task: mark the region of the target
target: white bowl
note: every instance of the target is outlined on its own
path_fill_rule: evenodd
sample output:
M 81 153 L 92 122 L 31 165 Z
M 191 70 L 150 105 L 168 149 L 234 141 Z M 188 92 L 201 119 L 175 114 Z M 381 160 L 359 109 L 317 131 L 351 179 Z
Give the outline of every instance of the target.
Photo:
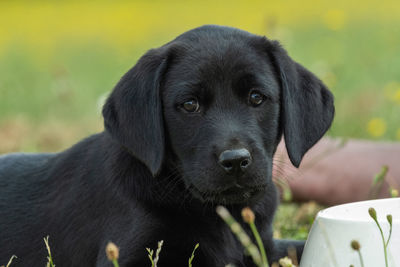
M 358 202 L 331 207 L 319 212 L 309 234 L 304 250 L 301 262 L 300 267 L 349 267 L 351 264 L 357 267 L 361 266 L 358 253 L 351 248 L 350 244 L 352 240 L 357 240 L 361 245 L 361 252 L 364 262 L 364 267 L 378 267 L 385 266 L 384 252 L 382 240 L 380 232 L 375 222 L 368 213 L 368 209 L 372 207 L 376 210 L 378 219 L 386 240 L 388 236 L 390 227 L 386 217 L 387 214 L 392 214 L 393 220 L 392 235 L 388 247 L 387 246 L 389 267 L 400 267 L 400 198 L 385 199 Z

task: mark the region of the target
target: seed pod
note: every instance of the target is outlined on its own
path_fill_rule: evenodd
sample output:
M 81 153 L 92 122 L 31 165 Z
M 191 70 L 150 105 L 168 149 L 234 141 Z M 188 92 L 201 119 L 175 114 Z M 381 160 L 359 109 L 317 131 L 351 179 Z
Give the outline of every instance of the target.
M 387 220 L 391 226 L 392 224 L 392 215 L 390 214 L 388 215 L 387 216 Z
M 255 219 L 255 216 L 253 212 L 249 207 L 245 207 L 244 209 L 243 207 L 241 214 L 243 218 L 243 220 L 247 223 L 253 223 Z
M 368 209 L 369 214 L 376 222 L 377 218 L 377 214 L 375 209 L 371 207 L 371 208 Z
M 119 250 L 117 246 L 114 243 L 110 242 L 109 242 L 106 247 L 106 253 L 107 257 L 110 261 L 117 260 L 119 257 Z
M 360 246 L 361 247 L 359 242 L 355 240 L 352 240 L 351 242 L 351 246 L 353 250 L 358 251 L 360 250 Z

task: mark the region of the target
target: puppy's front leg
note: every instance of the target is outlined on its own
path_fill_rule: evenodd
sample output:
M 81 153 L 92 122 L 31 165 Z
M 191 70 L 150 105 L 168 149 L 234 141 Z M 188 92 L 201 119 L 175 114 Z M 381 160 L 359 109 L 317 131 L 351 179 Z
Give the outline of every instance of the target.
M 296 249 L 297 259 L 299 263 L 300 261 L 305 243 L 305 241 L 301 240 L 276 239 L 272 238 L 272 230 L 268 230 L 260 233 L 263 241 L 269 263 L 270 265 L 274 262 L 279 262 L 279 259 L 283 258 L 288 256 L 288 249 L 292 247 Z M 251 267 L 256 266 L 252 261 L 251 257 L 246 257 L 245 264 L 246 267 Z M 263 229 L 261 226 L 259 229 Z
M 274 242 L 274 247 L 273 252 L 271 256 L 272 257 L 267 259 L 272 263 L 273 262 L 278 262 L 280 258 L 284 258 L 282 257 L 288 256 L 288 249 L 292 247 L 296 249 L 297 259 L 299 263 L 303 252 L 304 244 L 305 246 L 305 241 L 301 240 L 293 240 L 279 239 L 275 239 Z

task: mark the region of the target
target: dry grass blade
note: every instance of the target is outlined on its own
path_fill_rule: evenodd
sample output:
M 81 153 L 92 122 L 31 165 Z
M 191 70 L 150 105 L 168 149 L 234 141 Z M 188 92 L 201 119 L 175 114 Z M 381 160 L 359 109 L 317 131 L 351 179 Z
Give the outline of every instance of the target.
M 48 255 L 47 259 L 48 261 L 46 266 L 51 267 L 55 267 L 55 265 L 52 259 L 51 250 L 50 251 L 49 240 L 49 236 L 47 236 L 44 240 L 46 246 L 47 252 L 48 250 Z
M 231 230 L 236 236 L 244 247 L 247 252 L 249 253 L 252 258 L 254 263 L 258 266 L 262 266 L 262 260 L 261 255 L 259 251 L 248 235 L 246 233 L 241 226 L 232 216 L 226 208 L 222 206 L 218 206 L 216 210 L 217 214 L 227 223 Z
M 154 257 L 153 259 L 154 252 L 155 251 L 149 248 L 146 248 L 146 250 L 148 253 L 148 258 L 149 258 L 151 262 L 151 266 L 153 267 L 157 267 L 157 264 L 159 259 L 159 255 L 161 251 L 163 243 L 163 240 L 162 240 L 158 242 L 158 246 Z
M 148 257 L 151 263 L 151 266 L 154 267 L 153 255 L 154 251 L 149 248 L 146 248 L 146 250 L 148 253 Z
M 6 266 L 7 267 L 9 267 L 11 264 L 14 258 L 17 258 L 14 254 L 10 259 Z M 1 265 L 0 267 L 4 267 L 4 265 Z
M 159 259 L 159 255 L 161 251 L 163 243 L 163 240 L 162 240 L 158 242 L 158 246 L 156 252 L 156 254 L 154 260 L 154 267 L 157 267 L 157 264 Z
M 193 262 L 195 252 L 199 246 L 199 243 L 197 243 L 194 248 L 192 252 L 191 256 L 188 261 L 188 266 L 191 267 L 192 267 L 192 260 Z

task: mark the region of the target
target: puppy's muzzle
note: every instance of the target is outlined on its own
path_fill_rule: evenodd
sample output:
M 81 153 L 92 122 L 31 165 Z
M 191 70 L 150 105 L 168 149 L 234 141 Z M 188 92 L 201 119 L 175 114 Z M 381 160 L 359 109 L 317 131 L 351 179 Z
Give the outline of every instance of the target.
M 243 148 L 240 149 L 228 150 L 223 151 L 219 156 L 218 159 L 218 163 L 224 170 L 227 174 L 232 175 L 239 175 L 245 173 L 248 167 L 251 165 L 252 161 L 250 153 L 247 149 Z

